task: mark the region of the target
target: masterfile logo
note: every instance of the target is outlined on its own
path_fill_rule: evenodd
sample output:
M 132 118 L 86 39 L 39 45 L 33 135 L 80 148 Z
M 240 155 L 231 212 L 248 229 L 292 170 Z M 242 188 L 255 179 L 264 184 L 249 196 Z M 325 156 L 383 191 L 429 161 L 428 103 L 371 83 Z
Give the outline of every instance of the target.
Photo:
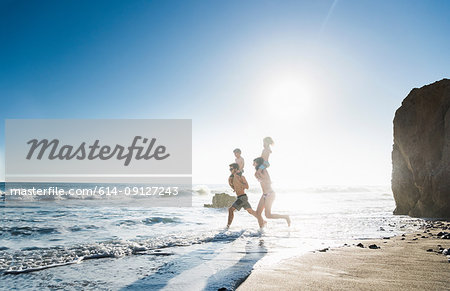
M 192 175 L 192 125 L 191 120 L 162 120 L 158 119 L 134 120 L 122 120 L 118 119 L 96 120 L 85 119 L 81 120 L 22 120 L 6 120 L 6 178 L 24 181 L 37 175 L 50 177 L 64 175 L 81 178 L 96 175 L 130 176 L 135 175 Z
M 35 199 L 47 199 L 54 196 L 63 196 L 68 198 L 92 196 L 103 198 L 107 197 L 148 198 L 144 200 L 139 199 L 139 204 L 150 201 L 150 206 L 191 206 L 192 172 L 192 120 L 161 120 L 157 119 L 135 120 L 108 119 L 104 120 L 22 120 L 6 120 L 6 167 L 5 179 L 8 198 L 15 199 L 31 196 Z
M 167 158 L 171 155 L 166 152 L 166 147 L 162 145 L 158 145 L 154 151 L 153 149 L 156 142 L 156 138 L 152 138 L 149 143 L 149 138 L 143 138 L 140 136 L 135 136 L 130 146 L 126 147 L 118 144 L 112 147 L 108 145 L 99 146 L 100 141 L 96 140 L 92 145 L 87 145 L 87 142 L 82 142 L 79 146 L 67 145 L 60 146 L 60 142 L 57 138 L 50 141 L 46 139 L 39 140 L 35 139 L 30 140 L 27 144 L 30 144 L 30 149 L 26 157 L 28 160 L 32 159 L 36 150 L 38 152 L 35 158 L 41 161 L 47 150 L 48 158 L 50 160 L 58 159 L 63 160 L 70 160 L 75 158 L 78 160 L 85 160 L 83 159 L 93 160 L 98 158 L 102 160 L 108 160 L 115 157 L 119 160 L 124 160 L 124 165 L 128 166 L 133 157 L 137 160 L 143 159 L 148 160 L 152 158 L 156 160 L 162 160 Z M 146 147 L 138 145 L 140 141 Z

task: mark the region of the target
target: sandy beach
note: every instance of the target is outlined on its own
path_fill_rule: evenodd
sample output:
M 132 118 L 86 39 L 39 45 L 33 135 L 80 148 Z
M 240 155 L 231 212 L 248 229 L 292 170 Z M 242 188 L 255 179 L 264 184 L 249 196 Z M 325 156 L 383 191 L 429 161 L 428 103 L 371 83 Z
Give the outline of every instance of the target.
M 444 250 L 450 248 L 450 222 L 428 222 L 422 230 L 394 237 L 375 240 L 359 240 L 351 242 L 342 247 L 313 252 L 302 256 L 283 261 L 276 265 L 255 270 L 251 274 L 240 286 L 237 290 L 427 290 L 450 290 L 450 257 L 443 254 Z M 374 244 L 379 248 L 370 249 L 369 246 Z M 361 243 L 364 247 L 356 246 Z

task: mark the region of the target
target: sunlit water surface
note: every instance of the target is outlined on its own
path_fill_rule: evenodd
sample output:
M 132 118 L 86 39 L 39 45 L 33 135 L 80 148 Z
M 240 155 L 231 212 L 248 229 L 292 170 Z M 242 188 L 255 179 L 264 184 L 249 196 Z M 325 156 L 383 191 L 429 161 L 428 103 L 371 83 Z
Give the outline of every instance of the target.
M 0 230 L 0 288 L 34 289 L 103 290 L 165 289 L 170 290 L 216 290 L 221 287 L 233 289 L 255 268 L 274 263 L 292 256 L 299 255 L 309 251 L 351 243 L 353 239 L 360 239 L 390 236 L 417 228 L 420 221 L 406 217 L 392 215 L 395 203 L 388 187 L 338 187 L 278 190 L 272 212 L 291 215 L 293 226 L 287 227 L 285 220 L 269 220 L 264 232 L 259 230 L 256 219 L 243 211 L 237 212 L 232 227 L 226 231 L 227 209 L 215 209 L 202 207 L 206 203 L 211 203 L 212 195 L 218 192 L 229 192 L 226 186 L 195 187 L 192 207 L 151 207 L 142 203 L 130 203 L 126 200 L 105 204 L 96 200 L 20 201 L 0 202 L 1 225 Z M 261 194 L 259 188 L 251 188 L 248 193 L 251 204 L 255 209 Z

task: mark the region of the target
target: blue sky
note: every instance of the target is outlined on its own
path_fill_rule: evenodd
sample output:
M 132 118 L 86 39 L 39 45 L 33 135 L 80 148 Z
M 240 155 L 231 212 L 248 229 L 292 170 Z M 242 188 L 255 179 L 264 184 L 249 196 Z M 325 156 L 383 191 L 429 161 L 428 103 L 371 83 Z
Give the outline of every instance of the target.
M 4 159 L 4 120 L 10 118 L 193 118 L 193 171 L 195 183 L 220 183 L 227 174 L 227 164 L 233 160 L 232 149 L 241 146 L 248 164 L 261 151 L 261 138 L 270 134 L 276 141 L 273 157 L 273 179 L 284 184 L 294 181 L 303 185 L 316 184 L 388 184 L 390 177 L 390 152 L 392 145 L 392 121 L 395 111 L 412 88 L 422 86 L 449 76 L 450 60 L 450 17 L 450 1 L 351 1 L 334 1 L 0 1 L 0 96 L 1 100 L 0 153 L 2 164 Z M 289 94 L 281 106 L 277 103 L 278 94 Z M 300 84 L 285 92 L 292 82 Z

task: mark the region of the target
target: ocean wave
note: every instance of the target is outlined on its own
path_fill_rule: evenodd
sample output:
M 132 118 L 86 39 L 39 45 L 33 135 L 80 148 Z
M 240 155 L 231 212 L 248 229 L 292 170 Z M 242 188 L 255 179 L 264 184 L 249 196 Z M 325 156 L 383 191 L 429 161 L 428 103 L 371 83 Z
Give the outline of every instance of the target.
M 10 227 L 0 226 L 0 231 L 1 235 L 0 236 L 8 235 L 8 234 L 12 236 L 25 236 L 38 235 L 53 234 L 60 233 L 58 229 L 57 228 L 49 227 L 38 227 L 24 226 Z
M 183 237 L 168 236 L 160 238 L 141 240 L 113 240 L 96 243 L 75 245 L 68 247 L 62 247 L 60 246 L 48 248 L 29 247 L 16 252 L 7 252 L 7 249 L 0 249 L 0 271 L 4 274 L 17 274 L 37 271 L 45 269 L 73 264 L 92 259 L 111 258 L 118 258 L 133 255 L 170 255 L 170 253 L 162 252 L 162 249 L 172 247 L 187 246 L 197 244 L 213 242 L 230 242 L 244 235 L 244 230 L 232 232 L 230 231 L 210 232 L 197 236 L 188 234 Z M 258 232 L 246 234 L 248 236 L 257 236 Z
M 137 220 L 127 219 L 117 221 L 116 224 L 118 226 L 132 226 L 140 224 L 151 225 L 159 224 L 160 223 L 164 224 L 175 223 L 179 223 L 182 221 L 178 218 L 174 217 L 150 217 L 141 220 Z
M 211 193 L 211 192 L 208 186 L 204 185 L 197 185 L 192 188 L 193 192 L 199 195 L 210 195 Z
M 180 219 L 179 218 L 161 217 L 152 217 L 142 220 L 142 221 L 144 224 L 151 225 L 159 223 L 165 223 L 163 224 L 170 223 L 180 223 Z
M 99 229 L 101 227 L 99 227 L 95 225 L 73 225 L 75 226 L 68 227 L 68 230 L 72 232 L 77 232 L 85 230 Z
M 118 226 L 132 226 L 138 224 L 139 222 L 135 220 L 125 219 L 127 220 L 120 220 L 115 224 Z

